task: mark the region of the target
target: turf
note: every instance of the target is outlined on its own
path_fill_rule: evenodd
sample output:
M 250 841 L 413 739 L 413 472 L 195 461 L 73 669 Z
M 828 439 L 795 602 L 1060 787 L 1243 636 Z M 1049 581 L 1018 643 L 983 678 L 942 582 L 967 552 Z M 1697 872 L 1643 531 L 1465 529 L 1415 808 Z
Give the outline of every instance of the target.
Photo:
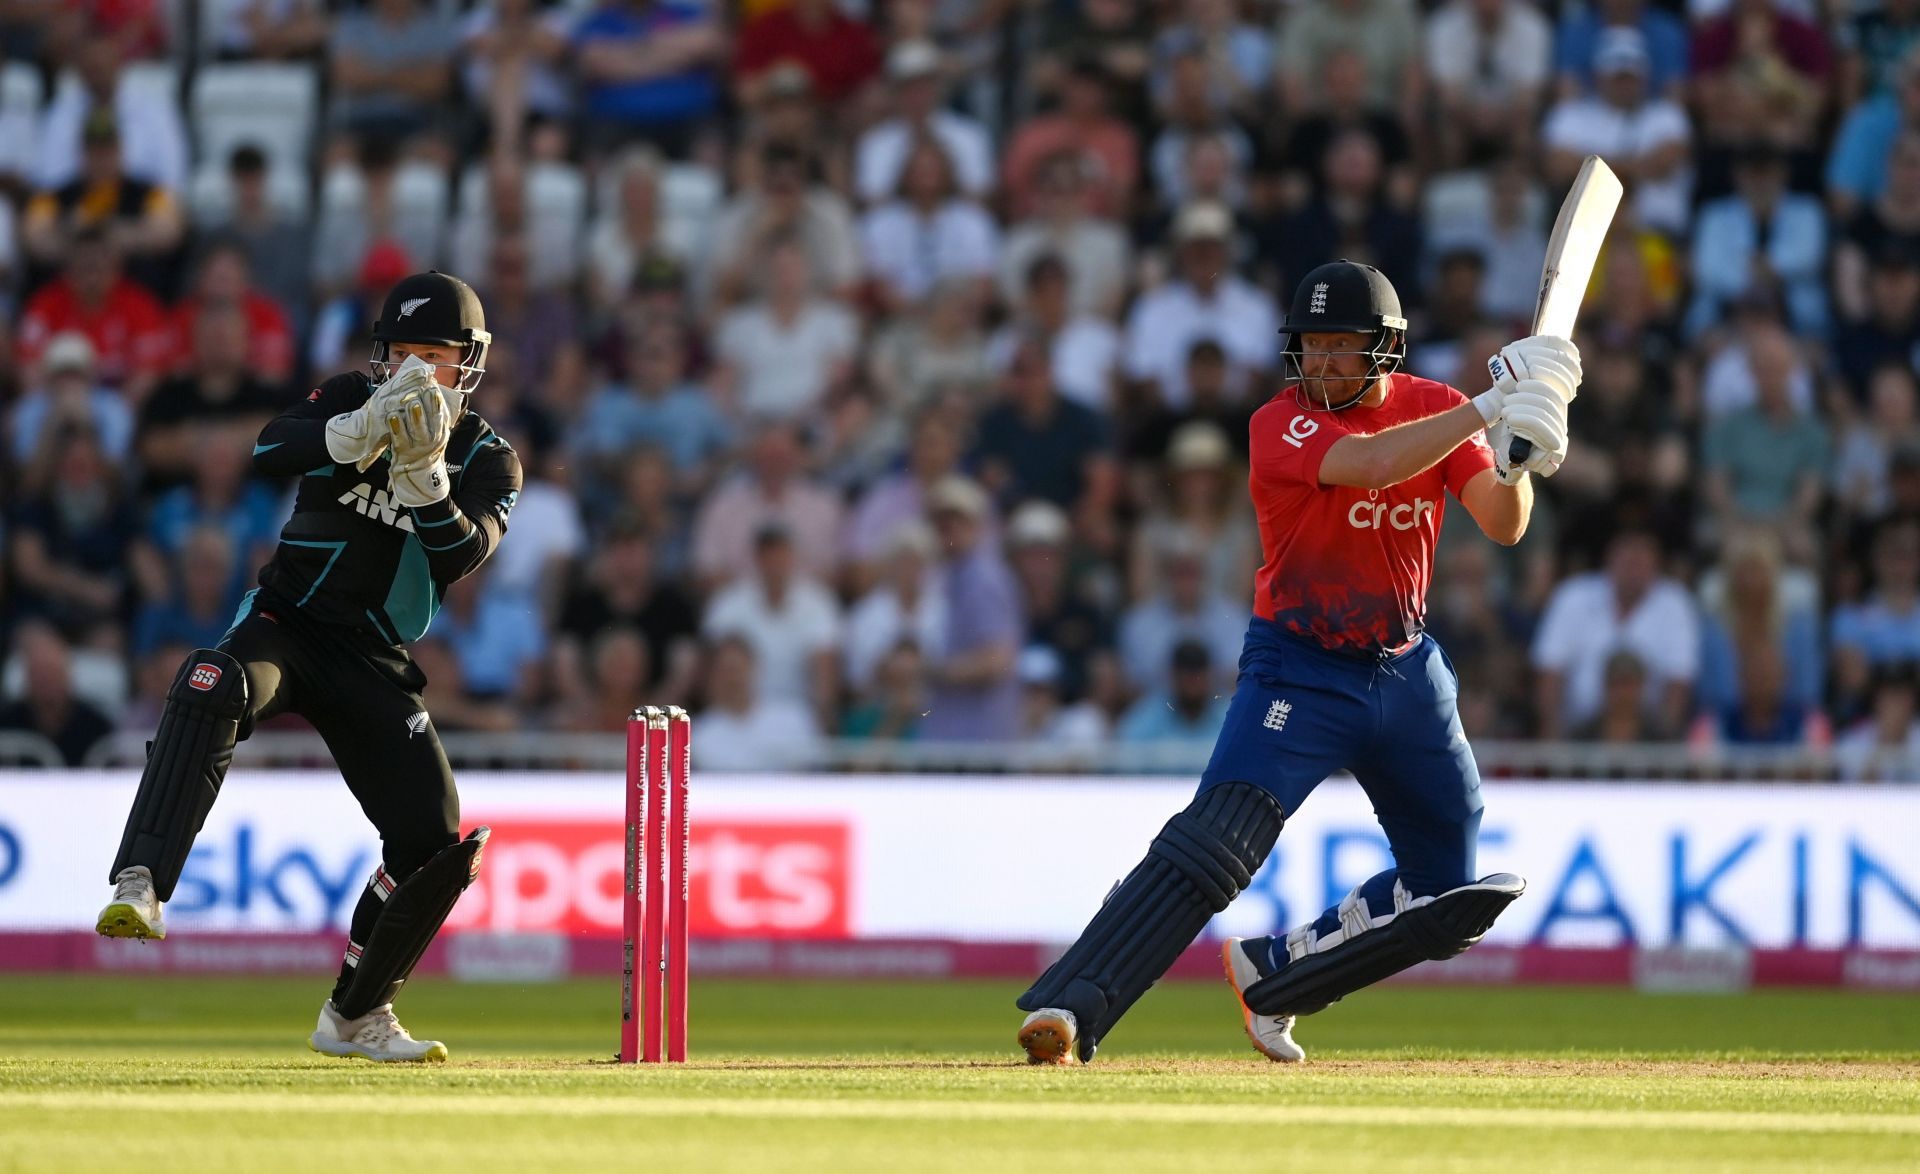
M 1740 996 L 1642 996 L 1623 991 L 1390 989 L 1369 992 L 1302 1024 L 1309 1064 L 1273 1066 L 1247 1049 L 1229 996 L 1215 984 L 1168 984 L 1146 998 L 1089 1069 L 1028 1069 L 1011 1049 L 1013 984 L 986 983 L 696 983 L 692 1033 L 696 1063 L 678 1068 L 612 1065 L 614 992 L 611 980 L 528 987 L 420 983 L 403 1004 L 409 1024 L 454 1048 L 449 1066 L 399 1069 L 315 1057 L 303 1046 L 320 994 L 312 981 L 57 978 L 0 980 L 0 1170 L 337 1170 L 362 1166 L 424 1170 L 965 1170 L 1123 1171 L 1245 1164 L 1367 1171 L 1536 1170 L 1912 1170 L 1920 1167 L 1920 1012 L 1904 997 L 1773 990 Z

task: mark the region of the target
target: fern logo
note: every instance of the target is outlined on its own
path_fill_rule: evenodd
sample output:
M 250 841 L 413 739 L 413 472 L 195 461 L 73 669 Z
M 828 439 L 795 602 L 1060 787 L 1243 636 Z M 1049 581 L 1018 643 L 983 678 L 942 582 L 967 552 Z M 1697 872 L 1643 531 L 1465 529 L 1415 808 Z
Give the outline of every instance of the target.
M 427 732 L 429 721 L 428 712 L 422 711 L 408 716 L 405 723 L 409 733 L 409 741 L 416 735 L 423 735 Z
M 399 317 L 404 318 L 409 317 L 422 306 L 431 300 L 430 296 L 421 298 L 411 299 L 402 302 L 399 312 Z

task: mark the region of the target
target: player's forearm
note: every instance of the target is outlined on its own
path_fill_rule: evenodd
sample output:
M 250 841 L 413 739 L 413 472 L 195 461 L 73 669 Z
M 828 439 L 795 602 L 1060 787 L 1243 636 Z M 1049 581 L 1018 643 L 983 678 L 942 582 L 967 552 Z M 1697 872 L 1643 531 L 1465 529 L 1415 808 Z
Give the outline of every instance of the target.
M 447 585 L 471 573 L 483 563 L 497 544 L 501 533 L 499 523 L 492 513 L 469 514 L 450 498 L 411 508 L 416 535 L 424 551 L 435 580 Z
M 1398 484 L 1436 465 L 1463 442 L 1487 426 L 1478 408 L 1465 402 L 1445 412 L 1368 435 L 1351 435 L 1340 438 L 1326 451 L 1318 478 L 1324 484 L 1376 489 Z
M 297 416 L 289 413 L 273 418 L 261 431 L 253 449 L 253 470 L 262 475 L 276 477 L 299 476 L 335 463 L 326 443 L 326 420 Z

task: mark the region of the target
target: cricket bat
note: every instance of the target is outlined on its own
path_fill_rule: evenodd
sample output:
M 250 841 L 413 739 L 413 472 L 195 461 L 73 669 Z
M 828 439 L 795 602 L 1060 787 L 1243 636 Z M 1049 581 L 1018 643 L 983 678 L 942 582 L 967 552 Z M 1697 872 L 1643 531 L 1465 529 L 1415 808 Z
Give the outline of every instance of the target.
M 1622 183 L 1598 155 L 1589 155 L 1584 161 L 1558 213 L 1547 247 L 1531 332 L 1566 337 L 1571 334 L 1598 255 L 1623 194 Z M 1524 462 L 1532 452 L 1532 443 L 1515 437 L 1510 446 L 1509 462 L 1516 465 Z M 1496 358 L 1488 364 L 1497 380 Z

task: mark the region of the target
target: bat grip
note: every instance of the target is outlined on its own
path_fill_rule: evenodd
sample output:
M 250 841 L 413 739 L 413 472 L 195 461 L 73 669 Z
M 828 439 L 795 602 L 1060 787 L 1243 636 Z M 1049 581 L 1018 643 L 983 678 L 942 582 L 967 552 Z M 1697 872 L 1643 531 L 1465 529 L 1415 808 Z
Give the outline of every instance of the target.
M 1508 453 L 1510 467 L 1522 465 L 1530 458 L 1533 447 L 1530 441 L 1516 437 L 1511 440 Z

